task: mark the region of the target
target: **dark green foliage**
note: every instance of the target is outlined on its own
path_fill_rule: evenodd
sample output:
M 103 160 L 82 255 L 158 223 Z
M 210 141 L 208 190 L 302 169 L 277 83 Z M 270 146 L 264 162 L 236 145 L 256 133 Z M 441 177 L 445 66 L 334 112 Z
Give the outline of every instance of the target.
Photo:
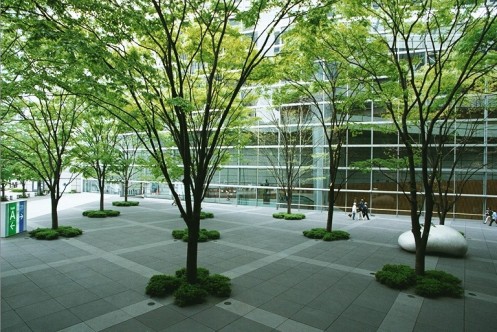
M 443 271 L 430 270 L 425 272 L 425 274 L 421 276 L 416 276 L 414 269 L 411 268 L 405 265 L 394 265 L 386 264 L 381 271 L 376 272 L 376 280 L 386 285 L 391 288 L 398 289 L 405 289 L 415 286 L 415 293 L 421 296 L 432 298 L 446 296 L 458 298 L 463 295 L 463 290 L 461 286 L 461 280 L 454 276 Z
M 350 238 L 350 234 L 347 232 L 338 230 L 330 232 L 327 232 L 325 228 L 314 228 L 310 230 L 303 231 L 303 235 L 309 238 L 314 239 L 322 239 L 325 241 L 346 240 Z
M 200 267 L 198 268 L 197 269 L 197 279 L 200 281 L 204 280 L 208 278 L 210 273 L 208 269 Z M 185 279 L 186 281 L 186 268 L 182 268 L 182 269 L 176 271 L 175 274 L 177 278 Z
M 211 231 L 207 231 L 207 235 L 208 239 L 213 240 L 218 239 L 220 238 L 220 234 L 219 231 L 213 230 L 209 230 Z
M 443 283 L 456 284 L 461 284 L 461 280 L 458 278 L 444 271 L 436 270 L 429 270 L 424 272 L 426 273 L 421 277 L 424 278 L 429 278 L 438 280 Z
M 214 218 L 214 214 L 210 212 L 207 212 L 201 211 L 200 215 L 200 219 Z
M 424 276 L 418 276 L 415 291 L 415 293 L 421 296 L 432 298 L 444 296 L 459 298 L 463 295 L 463 290 L 461 286 L 461 280 L 454 276 L 450 274 L 443 271 L 431 270 L 425 272 Z
M 195 304 L 199 304 L 204 302 L 208 294 L 208 292 L 198 284 L 192 284 L 184 283 L 174 292 L 175 300 L 175 304 L 181 307 Z
M 289 214 L 284 212 L 273 213 L 273 218 L 279 219 L 292 220 L 300 220 L 305 219 L 305 215 L 303 214 L 297 213 L 293 213 Z
M 306 237 L 313 239 L 322 239 L 326 233 L 326 229 L 322 228 L 314 228 L 310 230 L 303 231 L 303 235 Z
M 39 240 L 52 240 L 56 239 L 60 236 L 68 238 L 77 236 L 82 234 L 84 232 L 78 228 L 74 228 L 71 226 L 61 226 L 57 229 L 43 228 L 38 228 L 29 232 L 30 237 L 33 237 Z
M 219 297 L 229 297 L 231 294 L 231 287 L 230 278 L 219 274 L 216 274 L 208 277 L 205 283 L 205 288 L 211 295 Z
M 149 281 L 146 288 L 146 294 L 155 297 L 161 297 L 166 296 L 172 294 L 175 290 L 179 288 L 182 282 L 181 279 L 173 276 L 163 275 L 153 275 Z
M 229 297 L 231 294 L 231 287 L 230 278 L 217 274 L 210 276 L 209 269 L 201 268 L 197 268 L 197 283 L 192 285 L 187 282 L 186 273 L 186 267 L 176 271 L 174 276 L 164 275 L 155 275 L 150 279 L 146 289 L 146 294 L 155 297 L 161 297 L 173 294 L 175 298 L 175 303 L 180 306 L 192 305 L 193 304 L 203 303 L 208 294 L 219 297 Z
M 172 231 L 172 235 L 174 239 L 181 239 L 186 235 L 184 234 L 188 234 L 188 230 L 186 229 L 182 230 L 174 230 Z
M 35 238 L 39 240 L 53 240 L 58 238 L 59 234 L 56 230 L 44 228 L 45 229 L 43 229 L 38 228 L 34 230 L 30 232 L 29 231 L 30 236 Z
M 387 264 L 379 271 L 375 273 L 376 280 L 383 284 L 384 284 L 391 288 L 398 289 L 405 289 L 413 286 L 416 282 L 416 275 L 414 269 L 413 269 L 406 265 L 397 265 Z
M 108 217 L 113 217 L 118 216 L 120 215 L 120 211 L 114 210 L 104 210 L 106 213 Z
M 206 233 L 207 232 L 200 232 L 198 238 L 198 242 L 207 242 L 209 239 Z M 184 241 L 186 242 L 189 240 Z
M 138 206 L 139 204 L 139 202 L 137 201 L 116 201 L 112 202 L 112 205 L 115 206 L 127 207 L 132 206 Z
M 346 240 L 350 238 L 350 234 L 348 232 L 344 231 L 336 230 L 337 231 L 327 232 L 323 237 L 323 241 L 329 241 L 342 240 Z
M 72 226 L 60 226 L 57 228 L 57 232 L 58 232 L 60 236 L 68 238 L 73 237 L 75 237 L 80 235 L 84 232 L 82 230 L 77 228 L 73 228 Z
M 284 218 L 286 220 L 300 220 L 305 219 L 305 215 L 303 214 L 297 213 L 293 213 L 291 214 L 286 214 Z
M 198 242 L 206 242 L 210 240 L 215 240 L 220 238 L 220 234 L 218 231 L 214 230 L 200 229 L 199 231 L 199 235 Z M 188 229 L 183 229 L 185 230 L 173 230 L 172 235 L 174 239 L 181 239 L 185 242 L 188 242 L 189 236 Z
M 95 210 L 93 211 L 89 211 L 86 216 L 90 218 L 105 218 L 107 217 L 107 213 L 104 211 Z
M 87 210 L 82 213 L 83 216 L 86 216 L 90 218 L 102 218 L 119 216 L 120 215 L 120 211 L 114 210 Z

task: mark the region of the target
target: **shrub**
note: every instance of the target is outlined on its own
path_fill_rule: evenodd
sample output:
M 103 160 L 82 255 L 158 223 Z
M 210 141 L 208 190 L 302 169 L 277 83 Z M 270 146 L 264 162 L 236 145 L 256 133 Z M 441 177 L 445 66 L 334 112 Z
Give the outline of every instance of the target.
M 326 229 L 322 228 L 314 228 L 310 230 L 303 231 L 303 235 L 309 238 L 314 239 L 322 239 L 326 233 Z
M 186 267 L 176 271 L 174 276 L 162 275 L 155 275 L 150 279 L 146 288 L 146 294 L 150 296 L 159 297 L 165 296 L 172 293 L 175 298 L 175 303 L 180 306 L 203 303 L 208 294 L 220 297 L 227 297 L 231 295 L 231 283 L 228 277 L 217 274 L 210 276 L 209 270 L 202 268 L 197 268 L 197 283 L 193 285 L 188 283 L 186 279 Z
M 104 212 L 106 211 L 94 210 L 83 211 L 83 216 L 85 216 L 91 218 L 106 218 L 107 216 L 108 215 Z
M 328 232 L 327 231 L 323 237 L 323 241 L 329 241 L 342 240 L 346 240 L 350 238 L 350 234 L 348 232 L 339 230 L 335 230 L 337 231 Z
M 464 292 L 461 286 L 461 280 L 454 276 L 443 271 L 432 270 L 426 271 L 424 275 L 420 276 L 415 276 L 415 270 L 405 265 L 392 265 L 386 264 L 382 270 L 376 273 L 376 280 L 392 288 L 399 289 L 404 289 L 415 285 L 415 293 L 421 296 L 431 298 L 446 296 L 458 298 L 462 296 Z
M 146 294 L 155 297 L 162 297 L 171 294 L 180 287 L 182 281 L 178 278 L 173 276 L 163 275 L 153 275 L 149 281 L 146 287 Z
M 207 235 L 208 239 L 213 240 L 219 239 L 220 238 L 220 234 L 219 231 L 213 230 L 209 230 L 211 231 L 207 231 Z
M 200 232 L 198 238 L 198 242 L 207 242 L 209 239 L 207 234 L 205 233 L 207 232 Z
M 339 230 L 328 232 L 323 228 L 314 228 L 310 230 L 303 231 L 303 235 L 309 238 L 314 239 L 322 239 L 326 241 L 345 240 L 350 238 L 350 234 L 348 232 Z
M 295 213 L 291 213 L 293 214 L 285 214 L 284 219 L 287 220 L 300 220 L 305 219 L 305 215 L 303 214 Z
M 82 230 L 77 228 L 73 228 L 72 226 L 60 226 L 57 230 L 58 234 L 63 237 L 69 238 L 71 237 L 75 237 L 80 235 L 84 232 Z
M 52 240 L 56 239 L 60 236 L 68 238 L 77 236 L 82 234 L 84 232 L 78 228 L 74 228 L 71 226 L 61 226 L 57 229 L 45 228 L 38 228 L 29 232 L 30 237 L 33 237 L 39 240 Z
M 108 217 L 113 217 L 118 216 L 120 215 L 120 211 L 114 210 L 104 210 Z
M 214 218 L 214 214 L 210 212 L 207 212 L 201 211 L 200 215 L 200 219 L 213 218 Z
M 218 231 L 214 230 L 200 229 L 199 232 L 198 242 L 206 242 L 209 240 L 219 239 L 220 238 L 220 234 Z M 189 236 L 188 229 L 183 229 L 185 230 L 173 230 L 172 235 L 174 239 L 181 239 L 185 242 L 188 242 Z
M 119 216 L 120 215 L 120 211 L 114 210 L 87 210 L 82 213 L 83 216 L 86 216 L 90 218 L 102 218 Z
M 46 228 L 38 228 L 34 230 L 30 232 L 29 231 L 30 236 L 35 238 L 39 240 L 54 240 L 58 238 L 59 237 L 59 233 L 55 230 Z
M 209 277 L 210 273 L 208 269 L 200 267 L 198 267 L 197 270 L 197 278 L 199 282 L 203 282 L 204 281 Z M 177 278 L 180 278 L 186 280 L 186 268 L 182 268 L 182 269 L 176 271 L 175 274 Z
M 463 290 L 461 286 L 461 280 L 454 276 L 450 274 L 443 271 L 431 270 L 425 272 L 424 276 L 418 276 L 415 291 L 415 293 L 421 296 L 432 298 L 436 297 L 445 296 L 453 297 L 458 298 L 463 295 Z
M 26 192 L 26 190 L 24 190 L 21 188 L 14 188 L 10 189 L 11 192 L 22 193 Z
M 292 220 L 300 220 L 305 219 L 305 215 L 304 214 L 296 213 L 291 213 L 279 212 L 273 214 L 273 218 L 279 219 Z
M 458 278 L 446 272 L 438 270 L 427 270 L 429 271 L 425 271 L 424 277 L 423 275 L 422 278 L 430 278 L 439 280 L 440 282 L 452 284 L 461 284 L 462 281 Z
M 172 231 L 172 235 L 174 239 L 182 239 L 188 232 L 188 230 L 186 229 L 182 230 L 174 230 Z
M 211 295 L 219 297 L 229 297 L 231 294 L 231 287 L 230 278 L 219 274 L 216 274 L 208 277 L 205 283 L 205 288 Z
M 116 201 L 112 202 L 112 205 L 115 206 L 127 207 L 132 206 L 138 206 L 139 204 L 139 202 L 137 201 Z
M 375 273 L 376 280 L 383 284 L 384 284 L 391 288 L 398 289 L 405 289 L 415 285 L 416 281 L 415 270 L 406 265 L 395 265 L 387 264 L 379 271 Z
M 175 300 L 175 304 L 181 307 L 194 304 L 199 304 L 204 302 L 208 294 L 208 292 L 199 285 L 195 284 L 184 283 L 174 292 Z

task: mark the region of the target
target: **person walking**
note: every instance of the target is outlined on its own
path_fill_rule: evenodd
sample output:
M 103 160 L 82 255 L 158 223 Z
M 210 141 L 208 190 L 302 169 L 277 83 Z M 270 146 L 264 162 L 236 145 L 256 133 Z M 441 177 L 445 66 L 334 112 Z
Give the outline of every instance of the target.
M 369 212 L 367 202 L 364 202 L 363 209 L 362 207 L 362 212 L 363 220 L 365 216 L 368 219 L 366 220 L 370 220 L 369 216 Z
M 484 224 L 487 224 L 487 222 L 490 222 L 492 217 L 492 211 L 490 207 L 487 207 L 485 214 Z
M 355 220 L 355 218 L 357 211 L 357 206 L 355 201 L 353 204 L 351 214 L 352 212 L 352 220 Z
M 364 220 L 364 215 L 363 211 L 364 205 L 364 199 L 361 199 L 359 203 L 358 208 L 359 215 L 358 219 L 363 220 Z
M 491 217 L 490 223 L 489 226 L 491 226 L 493 222 L 496 222 L 497 224 L 496 219 L 497 221 L 497 211 L 493 211 Z

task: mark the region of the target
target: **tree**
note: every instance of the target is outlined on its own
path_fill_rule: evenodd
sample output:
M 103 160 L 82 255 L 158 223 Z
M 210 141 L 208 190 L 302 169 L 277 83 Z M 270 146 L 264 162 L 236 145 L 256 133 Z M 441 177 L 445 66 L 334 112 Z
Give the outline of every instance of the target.
M 239 133 L 250 116 L 240 89 L 250 80 L 256 69 L 266 57 L 273 43 L 276 27 L 288 25 L 300 12 L 303 1 L 255 1 L 248 3 L 233 0 L 225 1 L 171 1 L 166 4 L 158 0 L 147 1 L 122 1 L 118 3 L 93 1 L 83 3 L 49 2 L 56 8 L 44 9 L 45 16 L 50 16 L 62 30 L 68 27 L 79 34 L 81 49 L 76 56 L 88 65 L 86 77 L 94 79 L 94 84 L 79 85 L 79 93 L 90 95 L 129 126 L 155 161 L 171 191 L 189 231 L 186 268 L 188 283 L 196 282 L 198 241 L 201 204 L 218 166 L 228 158 L 227 147 L 240 144 Z M 178 154 L 183 170 L 184 202 L 176 191 L 168 162 L 168 153 Z M 177 147 L 168 151 L 164 147 L 162 136 L 166 130 Z M 251 32 L 246 37 L 231 21 L 250 29 L 260 27 L 260 33 Z M 263 13 L 271 16 L 269 22 L 261 19 Z M 115 102 L 124 90 L 126 96 L 119 102 Z M 77 12 L 79 17 L 70 14 Z
M 68 185 L 73 181 L 78 174 L 72 174 L 65 183 L 61 183 L 62 172 L 69 169 L 71 165 L 71 158 L 69 152 L 72 146 L 71 136 L 79 122 L 79 115 L 86 110 L 86 105 L 79 102 L 76 98 L 57 89 L 53 90 L 42 89 L 35 95 L 16 96 L 2 101 L 2 106 L 10 112 L 14 113 L 16 118 L 7 126 L 2 126 L 2 134 L 5 138 L 0 143 L 0 147 L 11 154 L 15 155 L 17 160 L 35 172 L 38 178 L 42 179 L 50 192 L 51 202 L 52 228 L 57 229 L 59 224 L 57 208 L 59 201 Z
M 334 49 L 340 46 L 334 39 L 333 27 L 336 22 L 328 18 L 328 10 L 314 11 L 307 17 L 302 18 L 297 25 L 283 36 L 285 41 L 283 51 L 278 55 L 277 62 L 276 77 L 292 87 L 310 106 L 312 113 L 322 129 L 322 140 L 328 150 L 324 154 L 329 164 L 327 177 L 329 182 L 327 223 L 326 228 L 328 232 L 332 231 L 334 208 L 341 188 L 347 182 L 347 178 L 338 176 L 344 144 L 348 133 L 355 130 L 353 125 L 354 113 L 363 108 L 368 95 L 364 89 L 359 70 L 340 57 Z
M 15 169 L 13 160 L 9 157 L 8 151 L 4 151 L 4 149 L 1 149 L 0 162 L 0 186 L 1 194 L 0 201 L 8 201 L 6 194 L 6 188 L 10 183 L 13 178 L 14 180 L 14 173 Z M 5 138 L 2 132 L 1 140 L 3 141 Z
M 135 135 L 122 133 L 118 138 L 116 147 L 117 151 L 116 157 L 113 162 L 113 171 L 111 175 L 117 178 L 119 182 L 121 182 L 123 186 L 124 201 L 128 202 L 128 194 L 130 181 L 140 170 L 137 164 L 138 161 L 144 165 L 143 158 L 139 158 L 138 154 L 141 144 Z
M 22 197 L 25 198 L 27 197 L 26 192 L 26 185 L 27 181 L 30 181 L 38 179 L 37 178 L 36 172 L 32 169 L 21 162 L 20 162 L 16 160 L 12 160 L 12 167 L 14 170 L 14 175 L 13 173 L 14 179 L 16 179 L 20 183 L 22 191 Z
M 119 153 L 117 149 L 117 144 L 120 133 L 120 122 L 98 107 L 94 109 L 91 109 L 82 116 L 82 124 L 75 129 L 75 146 L 72 152 L 75 158 L 76 166 L 72 168 L 74 172 L 81 173 L 86 177 L 96 178 L 100 195 L 99 210 L 104 211 L 104 198 L 106 181 L 108 174 L 112 171 Z
M 270 169 L 283 193 L 284 200 L 286 204 L 287 213 L 291 214 L 293 192 L 299 180 L 305 177 L 306 171 L 309 171 L 313 160 L 312 152 L 306 151 L 305 145 L 312 144 L 312 129 L 310 125 L 312 117 L 309 106 L 300 104 L 292 105 L 281 103 L 273 113 L 269 117 L 269 124 L 274 127 L 275 132 L 266 132 L 260 135 L 260 144 L 266 146 L 274 146 L 277 144 L 276 148 L 266 148 L 262 149 L 262 154 L 265 155 L 271 167 Z M 285 92 L 280 91 L 282 99 Z M 274 102 L 279 103 L 275 97 Z
M 464 2 L 460 1 L 406 1 L 372 1 L 367 4 L 362 1 L 347 1 L 341 8 L 341 12 L 348 21 L 343 24 L 337 24 L 336 37 L 348 49 L 341 52 L 342 57 L 362 70 L 372 92 L 384 103 L 388 115 L 398 131 L 403 147 L 401 155 L 406 163 L 407 187 L 405 193 L 410 206 L 411 225 L 416 245 L 416 274 L 423 274 L 425 269 L 425 252 L 435 206 L 435 181 L 441 174 L 440 165 L 450 163 L 444 154 L 454 131 L 454 121 L 459 115 L 458 110 L 479 80 L 497 65 L 496 56 L 497 28 L 495 2 L 485 1 Z M 424 212 L 424 222 L 420 221 Z
M 52 228 L 58 228 L 58 216 L 57 209 L 58 203 L 68 185 L 73 181 L 77 174 L 72 174 L 65 183 L 61 183 L 61 175 L 71 167 L 71 158 L 69 151 L 73 146 L 71 136 L 79 122 L 79 115 L 86 110 L 88 104 L 67 91 L 72 86 L 79 84 L 85 85 L 86 72 L 84 66 L 79 66 L 74 52 L 76 48 L 82 41 L 74 30 L 58 25 L 52 19 L 56 12 L 47 11 L 44 2 L 5 0 L 0 5 L 2 20 L 1 58 L 2 64 L 2 97 L 0 105 L 0 118 L 3 122 L 1 127 L 3 139 L 0 143 L 2 149 L 16 155 L 18 161 L 34 171 L 50 191 L 52 216 Z

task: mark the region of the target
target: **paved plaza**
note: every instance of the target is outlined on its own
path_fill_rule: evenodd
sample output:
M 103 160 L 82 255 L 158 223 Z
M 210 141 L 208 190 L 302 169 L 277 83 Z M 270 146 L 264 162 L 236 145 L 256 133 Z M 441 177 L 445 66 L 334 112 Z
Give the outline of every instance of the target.
M 93 220 L 82 216 L 82 210 L 98 209 L 98 194 L 67 194 L 63 198 L 59 212 L 59 223 L 84 229 L 84 234 L 76 238 L 42 241 L 32 239 L 25 233 L 1 239 L 1 331 L 248 331 L 282 331 L 286 332 L 339 331 L 495 331 L 497 324 L 497 227 L 470 220 L 450 220 L 445 223 L 465 233 L 469 246 L 465 259 L 433 256 L 426 257 L 427 268 L 444 270 L 462 279 L 465 295 L 460 299 L 446 298 L 428 299 L 417 296 L 411 291 L 394 291 L 374 281 L 374 273 L 389 263 L 414 265 L 414 255 L 398 248 L 397 237 L 411 226 L 407 217 L 373 215 L 370 221 L 352 220 L 343 213 L 336 212 L 333 229 L 349 231 L 351 239 L 347 241 L 326 242 L 304 238 L 302 230 L 325 226 L 326 212 L 305 210 L 306 219 L 301 221 L 284 221 L 271 218 L 274 208 L 212 204 L 203 204 L 203 210 L 214 213 L 215 218 L 202 220 L 202 228 L 221 231 L 221 239 L 199 244 L 198 266 L 232 278 L 232 293 L 230 298 L 209 297 L 207 303 L 183 308 L 173 305 L 173 297 L 151 298 L 144 293 L 149 277 L 156 274 L 171 274 L 185 266 L 187 244 L 172 238 L 172 230 L 186 228 L 176 208 L 169 200 L 141 199 L 138 207 L 113 207 L 110 202 L 123 199 L 116 196 L 106 196 L 106 208 L 120 210 L 120 217 Z M 50 226 L 50 201 L 45 198 L 29 198 L 27 204 L 29 229 Z

